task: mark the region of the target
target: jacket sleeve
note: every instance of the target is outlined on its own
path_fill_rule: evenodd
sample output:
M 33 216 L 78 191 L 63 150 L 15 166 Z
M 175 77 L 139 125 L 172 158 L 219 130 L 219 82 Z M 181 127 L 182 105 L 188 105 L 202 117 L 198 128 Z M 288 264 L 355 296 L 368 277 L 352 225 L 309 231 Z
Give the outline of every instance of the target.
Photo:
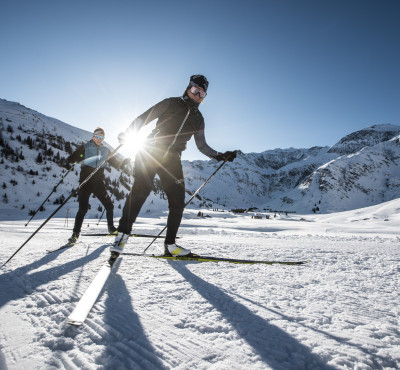
M 71 154 L 67 159 L 68 163 L 75 163 L 80 162 L 84 159 L 85 149 L 83 145 L 82 145 L 78 147 L 76 151 Z
M 204 129 L 201 130 L 196 132 L 195 132 L 194 136 L 196 145 L 200 152 L 210 158 L 215 158 L 218 154 L 218 152 L 211 148 L 206 142 L 205 136 L 204 133 Z
M 156 104 L 135 119 L 130 125 L 127 130 L 128 131 L 132 131 L 136 132 L 140 130 L 140 128 L 146 125 L 155 119 L 156 119 L 162 115 L 168 108 L 170 104 L 171 98 L 168 98 Z

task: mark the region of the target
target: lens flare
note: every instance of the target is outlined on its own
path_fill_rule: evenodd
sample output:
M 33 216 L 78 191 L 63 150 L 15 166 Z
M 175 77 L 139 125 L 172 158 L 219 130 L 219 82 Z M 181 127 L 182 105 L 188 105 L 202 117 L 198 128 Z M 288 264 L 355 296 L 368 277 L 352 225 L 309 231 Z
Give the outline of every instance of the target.
M 124 147 L 124 152 L 128 154 L 129 157 L 134 158 L 138 152 L 144 148 L 146 141 L 148 135 L 151 130 L 150 130 L 146 127 L 145 127 L 136 132 L 133 131 L 127 135 Z

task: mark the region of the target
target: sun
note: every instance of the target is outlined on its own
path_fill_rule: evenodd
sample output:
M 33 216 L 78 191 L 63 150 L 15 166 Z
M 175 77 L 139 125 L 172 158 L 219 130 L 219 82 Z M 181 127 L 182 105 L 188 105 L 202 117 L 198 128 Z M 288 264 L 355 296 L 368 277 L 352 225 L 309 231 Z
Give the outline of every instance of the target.
M 136 154 L 141 150 L 144 148 L 147 138 L 147 137 L 151 130 L 147 126 L 142 128 L 137 132 L 132 131 L 127 135 L 123 150 L 126 155 L 131 158 L 135 158 Z

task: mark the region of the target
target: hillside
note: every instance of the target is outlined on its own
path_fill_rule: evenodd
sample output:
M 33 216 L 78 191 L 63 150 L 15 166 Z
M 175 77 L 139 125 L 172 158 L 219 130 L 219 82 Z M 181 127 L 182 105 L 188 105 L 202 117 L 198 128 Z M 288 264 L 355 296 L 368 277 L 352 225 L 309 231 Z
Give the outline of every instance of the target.
M 261 211 L 268 210 L 309 213 L 315 211 L 325 213 L 365 207 L 400 197 L 399 144 L 400 126 L 386 124 L 372 126 L 348 135 L 331 147 L 318 146 L 310 148 L 296 148 L 268 150 L 261 153 L 239 153 L 234 163 L 227 163 L 222 169 L 201 192 L 201 199 L 195 199 L 190 207 L 203 207 L 225 209 L 256 207 Z M 91 138 L 91 133 L 39 113 L 20 104 L 0 99 L 0 177 L 2 212 L 13 218 L 27 218 L 32 210 L 36 210 L 69 169 L 64 159 L 82 142 Z M 183 161 L 187 190 L 193 192 L 213 173 L 219 164 L 214 160 Z M 125 197 L 133 180 L 132 176 L 123 175 L 121 184 L 117 182 L 120 174 L 115 168 L 108 168 L 106 173 L 108 189 L 115 201 L 115 217 L 120 216 Z M 45 206 L 41 216 L 48 215 L 62 195 L 67 196 L 78 183 L 79 165 L 65 179 Z M 156 180 L 155 189 L 142 209 L 142 214 L 149 215 L 167 208 L 167 201 Z M 58 213 L 58 217 L 74 217 L 77 206 L 76 198 Z M 96 219 L 101 213 L 100 202 L 93 198 L 88 216 Z
M 64 180 L 46 204 L 40 213 L 42 217 L 50 213 L 59 203 L 63 196 L 67 197 L 78 184 L 79 174 L 79 165 L 77 165 L 68 173 L 71 165 L 66 162 L 66 158 L 83 142 L 88 140 L 92 137 L 92 133 L 74 127 L 58 120 L 46 116 L 25 107 L 17 103 L 9 102 L 0 99 L 0 144 L 1 154 L 0 169 L 1 173 L 0 177 L 2 212 L 13 218 L 28 218 L 30 212 L 36 210 L 54 187 L 65 176 Z M 116 208 L 120 205 L 128 191 L 131 180 L 130 176 L 124 175 L 121 183 L 117 185 L 116 181 L 120 174 L 116 169 L 109 167 L 106 170 L 107 188 L 116 200 Z M 73 198 L 60 212 L 59 217 L 70 216 L 74 217 L 77 206 L 77 198 Z M 99 208 L 100 204 L 96 198 L 87 216 L 95 217 L 100 214 Z

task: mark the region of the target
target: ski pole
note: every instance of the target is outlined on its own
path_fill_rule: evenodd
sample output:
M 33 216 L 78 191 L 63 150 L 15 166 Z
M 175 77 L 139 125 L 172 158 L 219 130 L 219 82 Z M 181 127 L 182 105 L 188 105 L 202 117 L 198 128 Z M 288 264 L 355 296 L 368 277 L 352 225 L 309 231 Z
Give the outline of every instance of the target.
M 72 170 L 76 164 L 78 162 L 74 162 L 73 166 L 69 169 L 64 177 L 62 177 L 62 178 L 56 186 L 55 184 L 55 186 L 51 192 L 39 207 L 34 213 L 27 223 L 25 224 L 25 228 L 29 223 L 35 216 L 41 208 L 55 191 L 56 191 L 57 187 L 61 184 L 66 177 Z
M 117 188 L 118 184 L 120 181 L 122 177 L 123 173 L 122 171 L 121 174 L 117 181 L 117 183 L 114 188 L 113 191 Z M 97 224 L 97 226 L 98 226 L 105 212 L 105 209 L 104 209 L 101 215 Z M 126 160 L 122 161 L 121 161 L 119 165 L 116 169 L 119 170 L 120 170 L 120 169 L 122 165 L 125 161 Z M 130 158 L 128 158 L 129 160 L 130 163 Z
M 227 161 L 228 160 L 224 160 L 221 164 L 205 182 L 196 190 L 190 198 L 185 204 L 183 208 L 185 208 L 204 187 L 211 179 L 211 178 L 215 176 L 218 171 L 224 166 Z M 162 233 L 166 230 L 167 226 L 165 226 L 159 233 L 144 250 L 143 253 L 145 253 L 150 246 L 154 243 L 157 238 L 159 238 Z
M 112 193 L 115 191 L 118 186 L 119 183 L 122 177 L 123 173 L 122 171 L 117 181 L 117 183 L 112 191 Z M 98 226 L 101 221 L 104 214 L 106 210 L 105 207 L 98 221 L 97 226 Z
M 75 189 L 73 189 L 69 196 L 65 200 L 46 220 L 42 223 L 24 243 L 14 252 L 12 256 L 8 258 L 8 260 L 1 265 L 0 269 L 2 268 L 17 254 L 39 231 L 71 198 L 94 176 L 105 162 L 114 156 L 121 147 L 122 145 L 121 143 L 114 151 L 110 153 L 108 157 L 97 167 L 93 170 L 83 182 Z

